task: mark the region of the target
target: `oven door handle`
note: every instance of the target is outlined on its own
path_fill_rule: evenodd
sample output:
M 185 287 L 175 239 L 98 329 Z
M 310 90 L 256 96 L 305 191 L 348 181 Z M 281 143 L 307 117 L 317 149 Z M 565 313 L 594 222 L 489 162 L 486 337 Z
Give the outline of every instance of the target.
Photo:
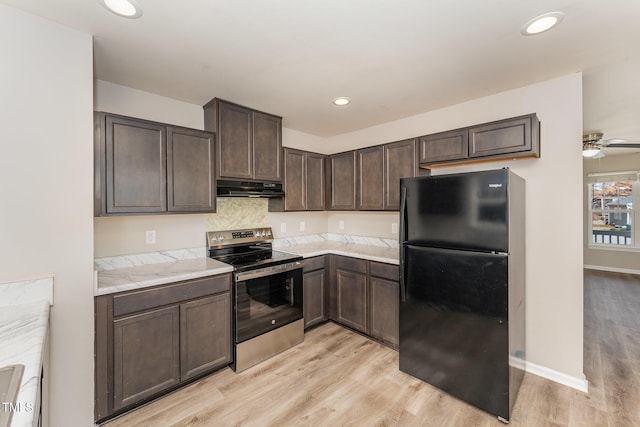
M 269 276 L 285 272 L 296 270 L 302 268 L 302 262 L 298 261 L 295 262 L 268 267 L 243 272 L 235 273 L 235 281 L 239 282 L 262 277 Z

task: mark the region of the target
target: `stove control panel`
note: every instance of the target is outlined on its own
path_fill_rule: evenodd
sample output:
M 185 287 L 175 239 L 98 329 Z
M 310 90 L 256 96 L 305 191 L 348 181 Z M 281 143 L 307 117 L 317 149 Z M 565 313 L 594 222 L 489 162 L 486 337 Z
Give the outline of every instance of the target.
M 273 237 L 272 231 L 270 227 L 265 227 L 261 228 L 233 230 L 215 231 L 207 232 L 206 234 L 208 247 L 219 247 L 229 245 L 235 245 L 243 243 L 251 244 L 251 243 L 271 241 Z

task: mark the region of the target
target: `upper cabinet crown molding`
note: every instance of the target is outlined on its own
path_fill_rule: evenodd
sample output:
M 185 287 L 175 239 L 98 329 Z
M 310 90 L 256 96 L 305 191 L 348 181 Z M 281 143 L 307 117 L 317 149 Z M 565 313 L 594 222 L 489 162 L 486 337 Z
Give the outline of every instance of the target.
M 215 139 L 212 133 L 195 129 L 191 129 L 140 119 L 96 111 L 94 115 L 95 123 L 94 154 L 95 169 L 94 180 L 94 216 L 142 214 L 173 213 L 215 212 Z
M 218 160 L 217 179 L 233 179 L 251 181 L 266 181 L 281 182 L 282 117 L 262 112 L 217 98 L 215 98 L 204 106 L 204 115 L 205 129 L 215 132 L 218 137 L 217 152 Z

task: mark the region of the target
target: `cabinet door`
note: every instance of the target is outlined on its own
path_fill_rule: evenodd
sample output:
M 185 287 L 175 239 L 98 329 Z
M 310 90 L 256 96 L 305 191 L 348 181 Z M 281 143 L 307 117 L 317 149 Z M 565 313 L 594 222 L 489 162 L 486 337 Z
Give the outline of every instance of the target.
M 306 155 L 306 192 L 306 210 L 325 210 L 325 156 L 320 154 L 312 153 L 307 152 Z
M 330 156 L 330 204 L 329 209 L 334 210 L 356 210 L 356 151 L 351 151 Z
M 384 205 L 384 191 L 383 166 L 384 150 L 382 146 L 370 147 L 372 148 L 362 149 L 357 151 L 358 161 L 358 187 L 357 208 L 360 210 L 382 210 Z
M 367 285 L 366 274 L 339 268 L 336 271 L 336 311 L 337 321 L 345 325 L 364 333 L 368 333 L 367 296 Z
M 286 211 L 298 211 L 305 210 L 306 206 L 305 175 L 305 154 L 303 151 L 286 148 L 284 150 L 284 190 L 285 194 L 284 201 L 284 207 Z
M 180 304 L 180 372 L 182 381 L 205 372 L 225 365 L 231 362 L 231 301 L 229 292 Z
M 106 213 L 149 213 L 166 211 L 166 130 L 165 126 L 139 120 L 107 115 L 105 121 L 106 165 Z
M 282 146 L 281 139 L 281 126 L 282 118 L 258 112 L 253 112 L 253 179 L 260 181 L 281 181 L 281 150 Z
M 420 165 L 430 165 L 428 164 L 444 161 L 450 161 L 466 159 L 468 156 L 468 130 L 465 128 L 421 137 L 419 140 L 420 148 L 420 154 L 419 161 Z
M 303 278 L 303 308 L 305 329 L 309 327 L 327 320 L 327 316 L 325 308 L 325 289 L 326 277 L 324 268 L 304 273 Z
M 399 282 L 376 277 L 370 277 L 370 311 L 371 335 L 376 338 L 397 346 L 398 342 L 399 312 Z
M 243 179 L 253 179 L 253 115 L 251 110 L 237 105 L 223 102 L 218 102 L 218 136 L 219 140 L 218 147 L 218 173 L 220 178 Z
M 528 115 L 499 121 L 469 128 L 469 157 L 480 157 L 512 153 L 528 152 L 532 152 L 532 127 L 533 115 Z
M 114 394 L 113 409 L 117 410 L 142 400 L 164 390 L 180 381 L 179 338 L 179 307 L 176 305 L 120 319 L 114 322 Z
M 167 131 L 167 185 L 168 205 L 167 210 L 171 212 L 215 212 L 215 202 L 216 198 L 214 162 L 214 137 L 212 133 L 190 129 L 169 127 Z
M 400 200 L 400 179 L 415 176 L 416 172 L 415 140 L 412 139 L 384 145 L 384 210 L 399 210 Z

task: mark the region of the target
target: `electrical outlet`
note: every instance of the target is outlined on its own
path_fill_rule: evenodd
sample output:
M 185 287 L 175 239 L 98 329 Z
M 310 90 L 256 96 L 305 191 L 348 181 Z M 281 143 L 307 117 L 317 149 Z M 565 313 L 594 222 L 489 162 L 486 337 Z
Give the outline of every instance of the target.
M 344 230 L 345 229 L 345 225 L 344 221 L 340 220 L 339 223 L 339 228 L 340 230 Z
M 391 226 L 391 232 L 395 234 L 398 233 L 398 224 L 396 223 L 392 223 Z
M 147 231 L 146 232 L 146 244 L 155 244 L 156 242 L 156 231 L 154 230 L 149 230 Z
M 286 223 L 281 223 L 280 230 L 282 233 L 286 233 L 286 228 L 287 230 Z
M 305 231 L 305 223 L 304 221 L 300 221 L 299 226 L 300 231 Z

